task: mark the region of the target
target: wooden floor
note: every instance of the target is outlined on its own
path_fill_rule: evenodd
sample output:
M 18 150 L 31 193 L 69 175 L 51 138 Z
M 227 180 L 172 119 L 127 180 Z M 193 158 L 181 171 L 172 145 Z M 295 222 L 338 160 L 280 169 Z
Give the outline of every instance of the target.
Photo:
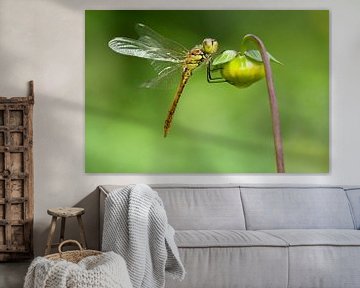
M 13 288 L 22 288 L 23 286 L 24 278 L 26 274 L 28 266 L 30 265 L 30 262 L 15 262 L 13 263 L 0 263 L 0 287 Z

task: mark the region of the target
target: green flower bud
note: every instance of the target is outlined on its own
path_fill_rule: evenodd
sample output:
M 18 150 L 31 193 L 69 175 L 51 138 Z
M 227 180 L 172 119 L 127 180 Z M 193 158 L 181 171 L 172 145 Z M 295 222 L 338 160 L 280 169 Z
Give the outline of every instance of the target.
M 254 83 L 262 79 L 265 75 L 265 71 L 264 66 L 262 62 L 254 61 L 250 59 L 244 55 L 238 55 L 227 63 L 223 64 L 221 71 L 220 71 L 223 78 L 231 84 L 240 88 L 244 88 L 249 86 Z

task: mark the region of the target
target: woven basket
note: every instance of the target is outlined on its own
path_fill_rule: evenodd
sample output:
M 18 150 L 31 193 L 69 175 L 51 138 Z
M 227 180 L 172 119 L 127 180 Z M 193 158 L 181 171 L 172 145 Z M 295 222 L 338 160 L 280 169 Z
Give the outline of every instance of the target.
M 61 243 L 58 248 L 59 253 L 55 253 L 46 256 L 44 257 L 50 260 L 65 260 L 70 262 L 77 263 L 86 257 L 90 256 L 94 256 L 102 254 L 100 251 L 83 249 L 81 245 L 78 241 L 74 240 L 66 240 Z M 79 248 L 79 250 L 67 251 L 63 252 L 62 249 L 63 245 L 64 245 L 69 243 L 76 244 Z

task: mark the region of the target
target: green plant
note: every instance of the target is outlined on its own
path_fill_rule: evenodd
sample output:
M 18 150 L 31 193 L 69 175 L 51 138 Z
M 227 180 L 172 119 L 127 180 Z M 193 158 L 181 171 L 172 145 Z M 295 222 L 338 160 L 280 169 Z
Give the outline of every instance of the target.
M 266 79 L 271 114 L 275 153 L 277 172 L 280 173 L 284 173 L 285 171 L 283 151 L 280 122 L 279 110 L 274 86 L 270 61 L 280 64 L 282 64 L 269 53 L 268 53 L 264 44 L 260 38 L 252 34 L 248 34 L 244 36 L 241 44 L 241 48 L 239 52 L 232 50 L 227 50 L 218 55 L 214 60 L 209 62 L 207 72 L 207 78 L 209 83 L 217 83 L 226 82 L 240 88 L 245 88 L 265 77 Z M 248 50 L 246 45 L 248 41 L 254 42 L 257 46 L 259 50 Z M 213 75 L 218 72 L 217 76 Z

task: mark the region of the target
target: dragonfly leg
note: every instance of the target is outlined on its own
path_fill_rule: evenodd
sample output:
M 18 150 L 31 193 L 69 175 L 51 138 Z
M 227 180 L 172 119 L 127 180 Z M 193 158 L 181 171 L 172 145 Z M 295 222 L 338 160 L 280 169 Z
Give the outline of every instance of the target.
M 222 68 L 213 68 L 211 67 L 211 63 L 208 63 L 207 68 L 207 79 L 208 83 L 221 83 L 226 82 L 228 81 L 219 76 L 213 76 L 212 73 L 213 71 L 217 71 L 221 69 Z

